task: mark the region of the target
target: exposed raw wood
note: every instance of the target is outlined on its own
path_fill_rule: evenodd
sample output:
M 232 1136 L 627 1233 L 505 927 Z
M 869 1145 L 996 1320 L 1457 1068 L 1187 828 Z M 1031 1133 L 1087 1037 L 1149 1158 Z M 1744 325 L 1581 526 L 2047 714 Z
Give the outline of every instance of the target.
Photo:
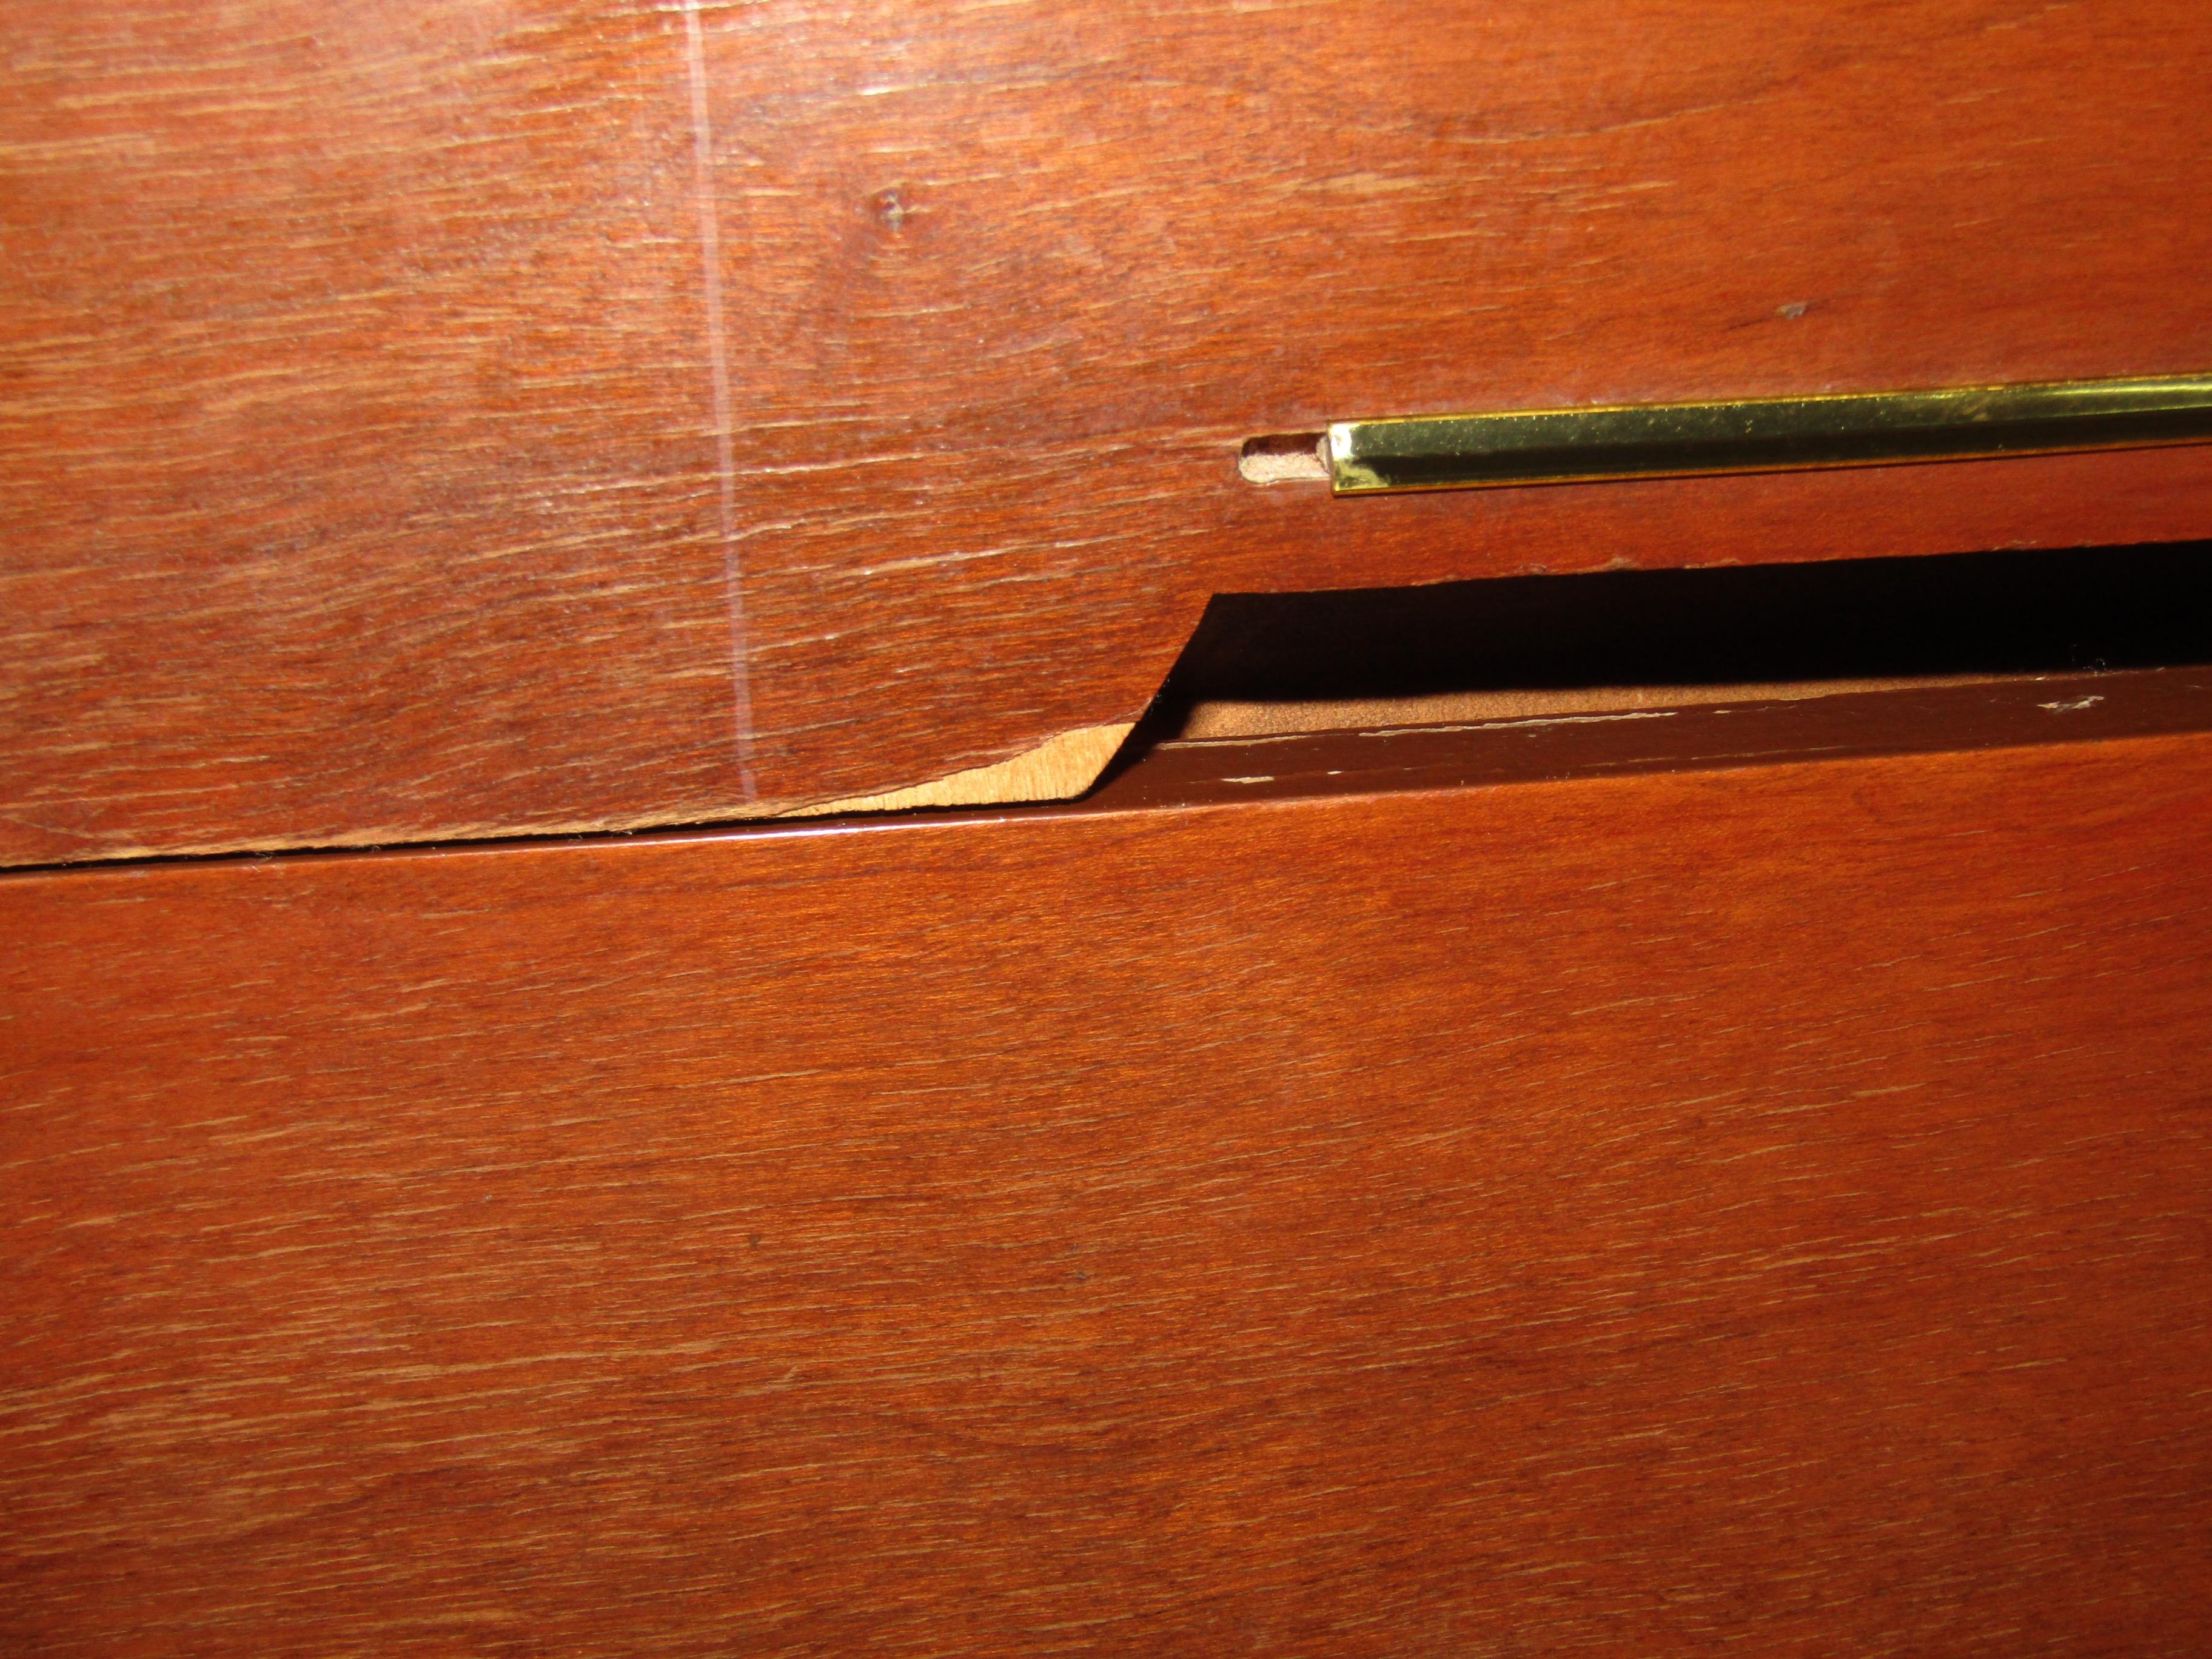
M 1243 447 L 1238 464 L 1239 473 L 1247 482 L 1263 485 L 1308 482 L 1327 482 L 1330 475 L 1323 446 L 1326 435 L 1319 433 L 1264 437 L 1249 441 Z
M 1004 762 L 963 770 L 930 782 L 877 795 L 855 797 L 793 810 L 785 816 L 821 816 L 988 804 L 1061 800 L 1078 796 L 1092 785 L 1133 729 L 1133 721 L 1085 728 L 1060 734 L 1033 750 Z
M 881 795 L 1142 711 L 1211 595 L 1524 573 L 2212 535 L 2212 452 L 2188 451 L 1353 503 L 1238 477 L 1243 443 L 1342 415 L 2200 371 L 2212 365 L 2207 23 L 2197 2 L 1498 0 L 1479 6 L 1020 3 L 948 11 L 890 1 L 661 4 L 636 0 L 0 1 L 10 64 L 0 100 L 0 860 L 17 862 L 719 819 Z
M 1522 690 L 1458 692 L 1413 696 L 1286 701 L 1206 700 L 1193 704 L 1172 735 L 1182 740 L 1230 740 L 1270 735 L 1547 718 L 1571 714 L 1777 701 L 1799 701 L 1832 696 L 1987 682 L 1991 676 L 1969 674 L 1905 678 L 1808 680 L 1705 685 L 1600 686 Z

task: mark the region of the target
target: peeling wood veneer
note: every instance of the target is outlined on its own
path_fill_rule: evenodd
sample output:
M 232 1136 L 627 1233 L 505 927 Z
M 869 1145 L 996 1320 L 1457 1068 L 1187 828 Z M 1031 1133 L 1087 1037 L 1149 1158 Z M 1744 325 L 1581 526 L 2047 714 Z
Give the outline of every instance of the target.
M 1003 762 L 963 770 L 924 784 L 875 795 L 860 796 L 794 809 L 783 816 L 793 817 L 896 811 L 915 808 L 1063 800 L 1079 795 L 1094 783 L 1133 729 L 1133 721 L 1064 732 L 1031 750 Z
M 1509 574 L 2212 536 L 2212 452 L 2182 451 L 1347 504 L 1242 481 L 1241 444 L 1352 409 L 1407 411 L 2197 371 L 2212 362 L 2206 19 L 2196 0 L 2049 8 L 2024 0 L 1504 0 L 1484 6 L 1099 7 L 1056 0 L 946 12 L 900 3 L 456 0 L 452 3 L 0 0 L 13 67 L 0 92 L 0 860 L 15 862 L 716 820 L 895 794 L 967 764 L 1138 717 L 1212 593 L 1412 583 Z

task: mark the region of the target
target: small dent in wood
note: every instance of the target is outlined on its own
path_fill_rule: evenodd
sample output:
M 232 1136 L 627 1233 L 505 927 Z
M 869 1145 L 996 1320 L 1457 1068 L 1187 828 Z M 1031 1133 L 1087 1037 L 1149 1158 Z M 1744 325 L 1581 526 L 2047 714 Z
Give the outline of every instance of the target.
M 869 199 L 868 207 L 876 222 L 893 235 L 901 233 L 908 220 L 917 210 L 905 186 L 893 185 L 875 192 Z

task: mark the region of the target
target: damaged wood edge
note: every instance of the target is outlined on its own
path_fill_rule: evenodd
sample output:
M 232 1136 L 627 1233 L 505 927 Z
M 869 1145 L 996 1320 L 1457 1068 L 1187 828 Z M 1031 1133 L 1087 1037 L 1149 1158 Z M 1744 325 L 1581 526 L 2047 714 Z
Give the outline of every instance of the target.
M 521 839 L 672 831 L 838 814 L 897 811 L 909 808 L 1060 801 L 1081 794 L 1093 785 L 1134 726 L 1131 721 L 1075 728 L 1001 763 L 958 771 L 934 781 L 884 793 L 796 805 L 738 805 L 687 817 L 664 811 L 555 818 L 520 824 L 501 819 L 441 826 L 434 835 L 415 824 L 379 824 L 295 838 L 219 839 L 179 844 L 121 841 L 87 849 L 77 859 L 0 864 L 0 879 L 61 868 L 88 870 L 150 860 L 223 858 L 239 855 L 462 849 Z
M 1087 726 L 1058 734 L 1040 745 L 1006 760 L 956 772 L 934 781 L 882 793 L 853 796 L 782 810 L 773 816 L 785 818 L 913 809 L 1066 800 L 1090 788 L 1133 729 L 1134 721 Z
M 1261 435 L 1245 441 L 1240 452 L 1237 471 L 1245 482 L 1263 485 L 1310 482 L 1328 483 L 1331 476 L 1326 431 Z
M 1802 701 L 1841 695 L 2040 679 L 2051 676 L 1965 673 L 1761 682 L 1722 682 L 1698 684 L 1612 685 L 1483 690 L 1340 699 L 1208 699 L 1192 703 L 1169 739 L 1176 742 L 1216 741 L 1365 729 L 1395 729 L 1616 712 L 1664 710 L 1717 704 Z

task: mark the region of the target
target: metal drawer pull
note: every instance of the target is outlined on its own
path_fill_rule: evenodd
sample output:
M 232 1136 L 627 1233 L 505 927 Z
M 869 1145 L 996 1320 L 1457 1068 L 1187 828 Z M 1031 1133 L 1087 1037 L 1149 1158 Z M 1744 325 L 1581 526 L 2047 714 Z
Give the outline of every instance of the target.
M 1256 483 L 1325 476 L 1340 495 L 1862 466 L 2212 441 L 2212 375 L 2019 384 L 1935 390 L 1423 416 L 1331 422 L 1300 468 L 1283 464 L 1296 440 L 1255 440 L 1240 470 Z M 1254 467 L 1255 453 L 1267 457 L 1266 477 Z

